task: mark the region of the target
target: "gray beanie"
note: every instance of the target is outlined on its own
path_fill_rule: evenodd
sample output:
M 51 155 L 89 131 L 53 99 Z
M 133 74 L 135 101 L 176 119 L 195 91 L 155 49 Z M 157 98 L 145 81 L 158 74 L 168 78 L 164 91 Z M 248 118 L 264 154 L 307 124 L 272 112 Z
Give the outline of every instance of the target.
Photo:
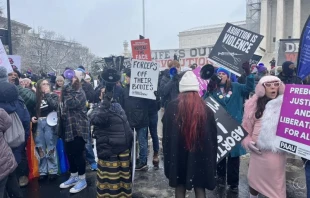
M 8 80 L 7 69 L 5 67 L 1 66 L 0 67 L 0 83 L 4 82 L 8 82 Z

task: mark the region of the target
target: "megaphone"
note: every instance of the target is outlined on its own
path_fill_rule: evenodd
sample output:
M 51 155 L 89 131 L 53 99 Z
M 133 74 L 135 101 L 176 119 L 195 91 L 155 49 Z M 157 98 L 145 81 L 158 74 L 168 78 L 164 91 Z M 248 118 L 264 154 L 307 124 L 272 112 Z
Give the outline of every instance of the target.
M 49 113 L 46 119 L 48 125 L 54 127 L 52 126 L 56 126 L 58 121 L 57 112 L 53 111 L 54 112 Z
M 68 69 L 64 71 L 64 74 L 63 74 L 66 79 L 72 80 L 75 75 L 75 71 L 71 69 Z
M 101 74 L 101 78 L 105 81 L 106 85 L 106 92 L 112 92 L 113 90 L 114 85 L 121 79 L 121 76 L 117 70 L 110 68 L 106 68 Z
M 209 64 L 208 64 L 204 66 L 203 66 L 200 71 L 200 77 L 205 80 L 209 80 L 215 82 L 217 84 L 219 84 L 220 83 L 222 79 L 217 75 L 215 73 L 215 69 L 213 65 Z
M 176 68 L 174 67 L 173 67 L 169 70 L 170 76 L 175 76 L 177 73 L 178 72 Z

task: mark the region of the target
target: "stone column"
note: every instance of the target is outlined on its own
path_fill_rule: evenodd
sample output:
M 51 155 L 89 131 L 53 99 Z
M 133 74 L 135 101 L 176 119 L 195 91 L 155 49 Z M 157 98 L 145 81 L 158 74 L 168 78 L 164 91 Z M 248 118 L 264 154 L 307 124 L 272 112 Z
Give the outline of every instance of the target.
M 300 38 L 301 34 L 301 0 L 292 0 L 294 1 L 293 16 L 293 38 Z
M 276 26 L 276 39 L 277 41 L 284 38 L 284 11 L 285 13 L 284 4 L 284 0 L 277 0 L 277 9 Z
M 269 36 L 268 33 L 268 20 L 268 0 L 262 0 L 261 3 L 261 13 L 260 30 L 260 34 L 264 36 L 264 37 L 260 45 L 261 47 L 262 48 L 266 50 L 267 46 L 267 37 Z

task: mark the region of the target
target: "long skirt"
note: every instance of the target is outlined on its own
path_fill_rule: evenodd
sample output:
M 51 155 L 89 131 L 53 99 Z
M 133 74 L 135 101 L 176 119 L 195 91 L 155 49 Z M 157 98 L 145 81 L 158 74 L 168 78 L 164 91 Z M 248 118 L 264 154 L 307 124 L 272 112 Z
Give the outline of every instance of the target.
M 254 153 L 251 153 L 250 158 L 248 174 L 248 181 L 250 186 L 257 191 L 265 196 L 272 198 L 286 198 L 286 155 L 281 153 L 275 153 L 263 151 L 261 155 L 258 155 Z
M 128 198 L 132 197 L 132 184 L 130 158 L 130 154 L 129 149 L 121 154 L 112 156 L 108 159 L 104 160 L 98 159 L 97 182 L 97 198 L 117 198 L 121 197 L 124 198 Z

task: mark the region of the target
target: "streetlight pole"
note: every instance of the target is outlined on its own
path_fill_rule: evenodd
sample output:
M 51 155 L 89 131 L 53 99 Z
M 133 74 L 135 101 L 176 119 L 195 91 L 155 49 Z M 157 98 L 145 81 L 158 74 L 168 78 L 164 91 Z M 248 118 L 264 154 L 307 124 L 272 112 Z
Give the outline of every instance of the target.
M 143 8 L 143 36 L 145 37 L 146 36 L 145 33 L 145 0 L 142 0 Z
M 8 28 L 8 39 L 9 51 L 9 55 L 12 55 L 13 54 L 12 49 L 12 44 L 11 31 L 12 27 L 11 29 L 11 23 L 10 8 L 10 0 L 7 0 L 7 12 Z

